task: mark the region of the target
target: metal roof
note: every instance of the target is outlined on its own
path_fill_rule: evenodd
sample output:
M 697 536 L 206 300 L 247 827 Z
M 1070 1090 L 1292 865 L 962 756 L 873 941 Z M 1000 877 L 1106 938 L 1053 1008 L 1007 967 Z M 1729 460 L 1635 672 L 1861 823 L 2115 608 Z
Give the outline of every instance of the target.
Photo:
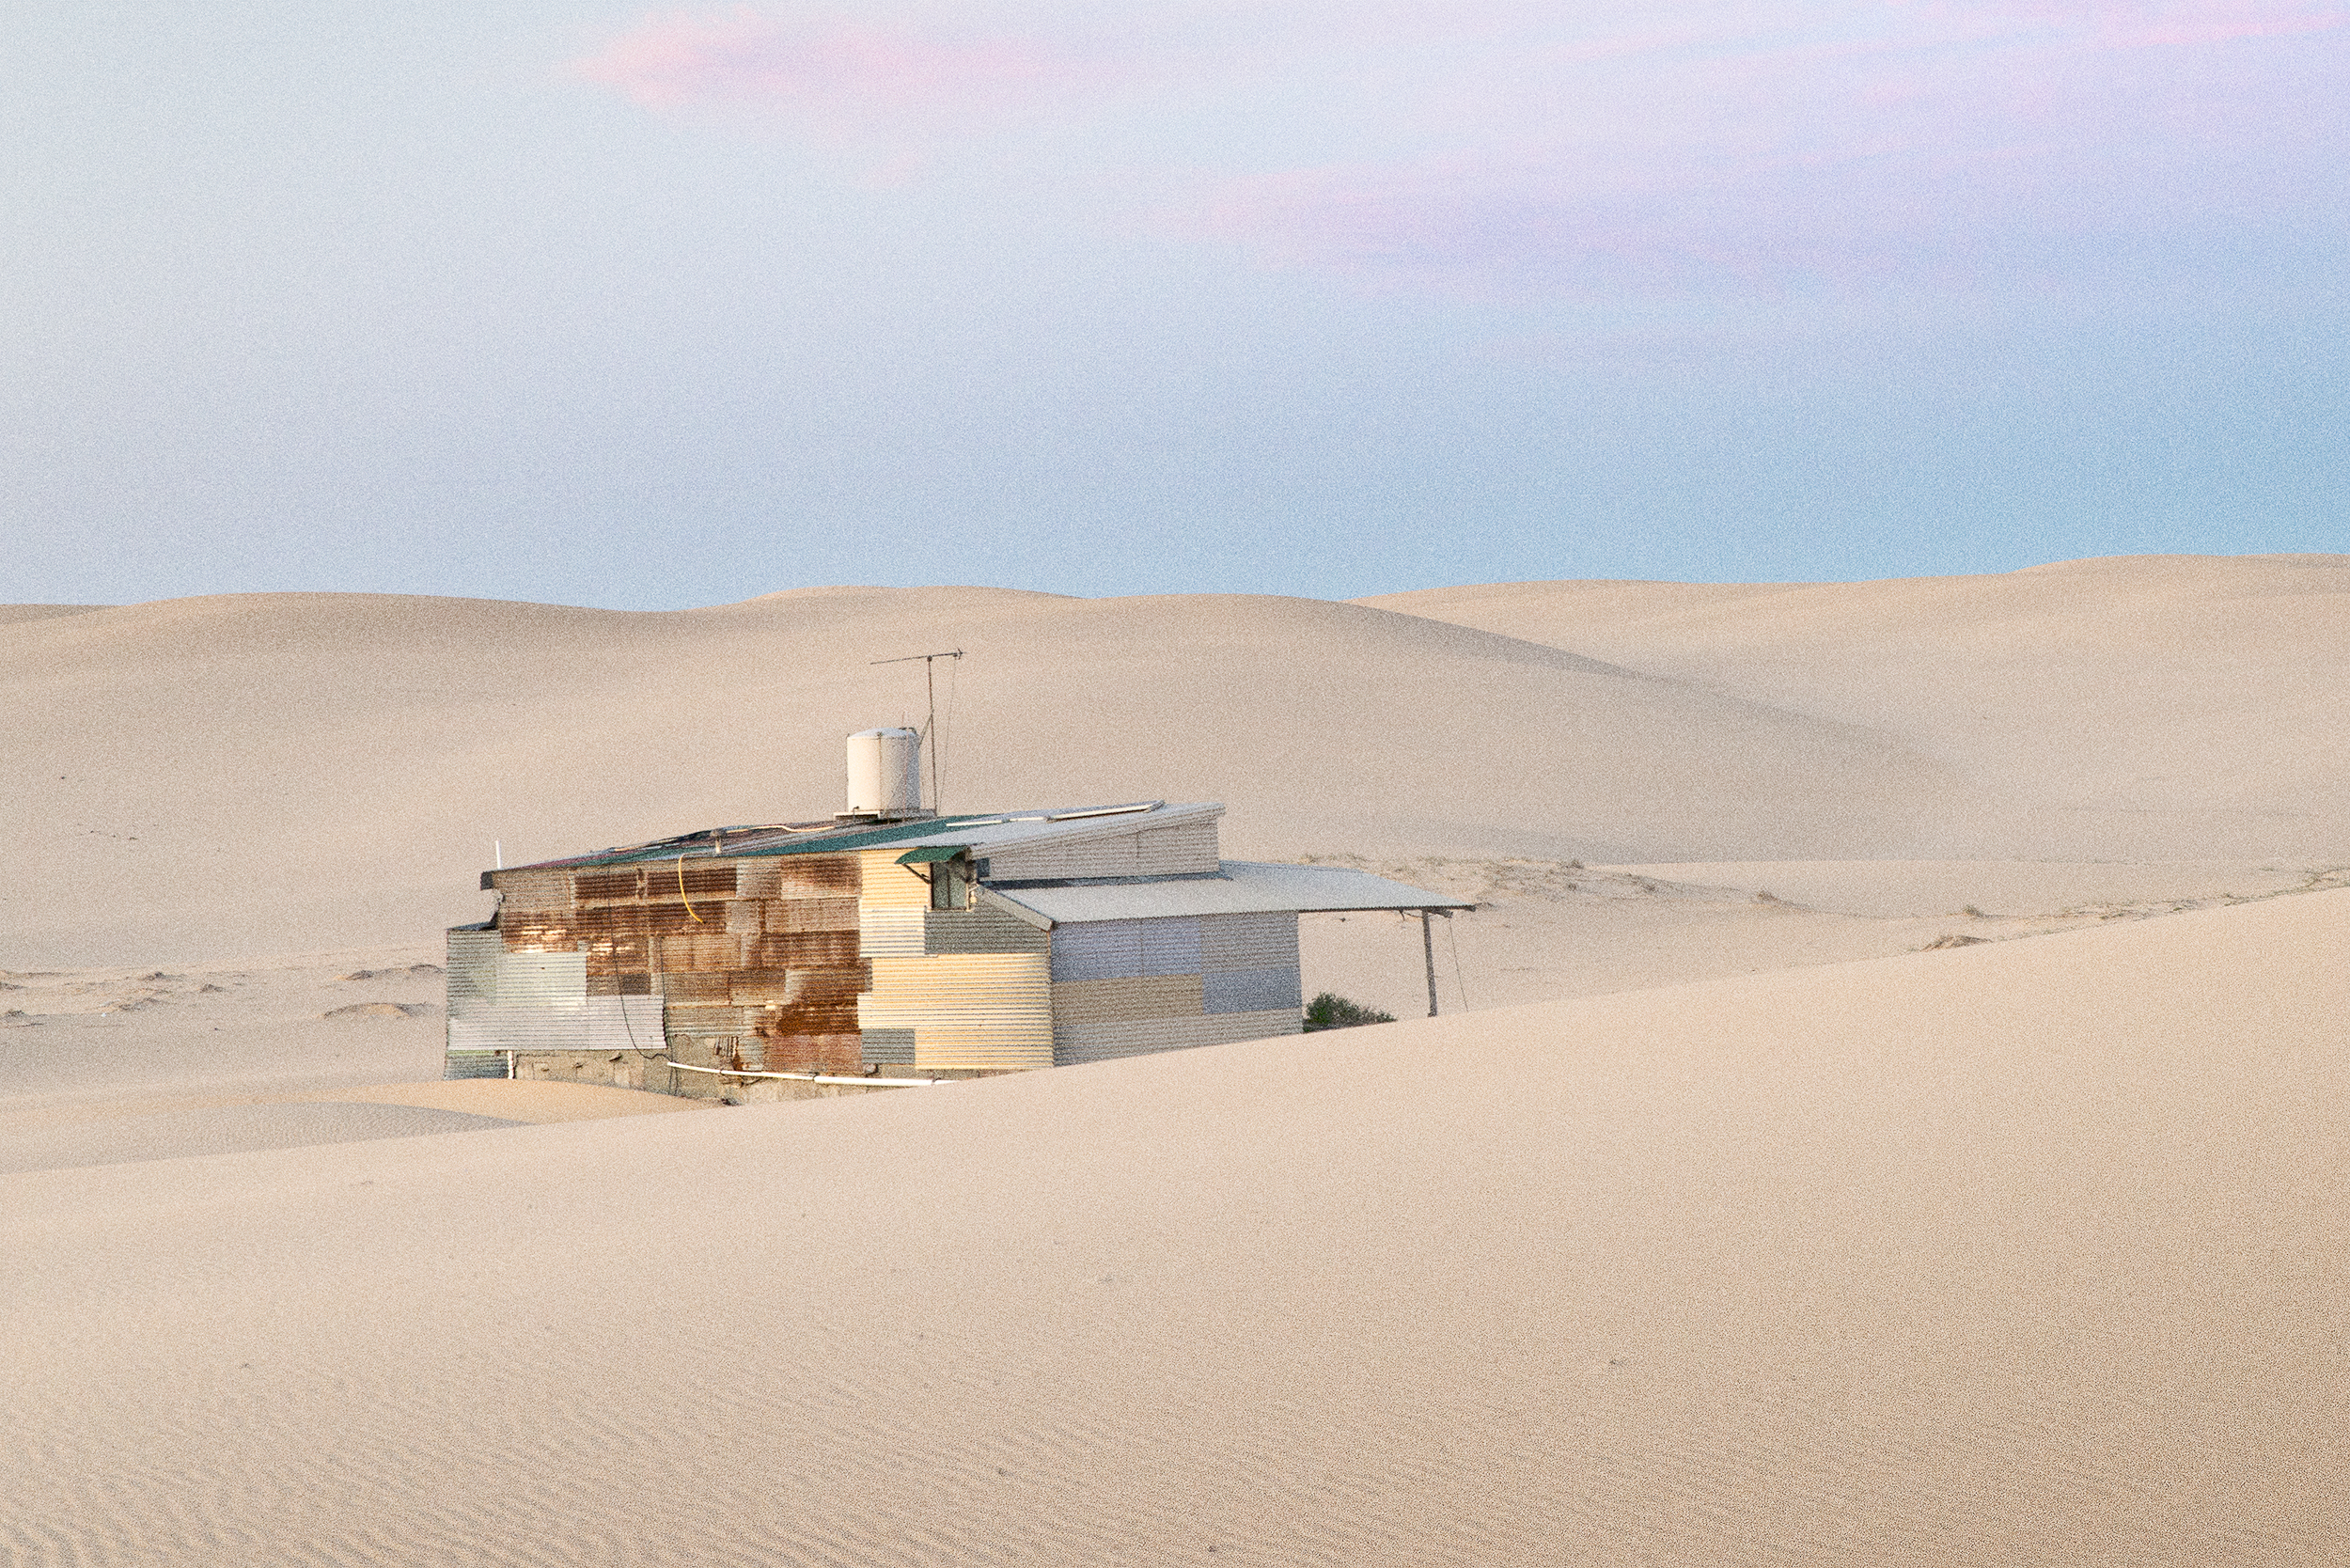
M 1468 910 L 1474 902 L 1439 895 L 1362 871 L 1332 867 L 1224 861 L 1221 875 L 1143 880 L 1120 883 L 1050 886 L 987 887 L 990 896 L 1018 905 L 1054 924 L 1234 913 Z
M 833 820 L 801 823 L 724 827 L 505 870 L 556 870 L 634 864 L 695 856 L 771 856 L 844 853 L 892 846 L 968 848 L 976 854 L 1046 839 L 1062 841 L 1221 816 L 1221 803 L 1168 804 L 1158 800 L 1103 806 L 1050 808 L 881 823 Z

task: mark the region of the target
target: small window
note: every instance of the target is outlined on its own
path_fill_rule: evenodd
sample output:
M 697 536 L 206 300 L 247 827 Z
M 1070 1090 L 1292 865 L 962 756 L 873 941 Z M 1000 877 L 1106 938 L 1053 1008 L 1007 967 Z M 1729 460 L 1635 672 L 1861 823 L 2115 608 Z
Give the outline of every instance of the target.
M 968 907 L 969 865 L 964 859 L 937 861 L 930 867 L 931 907 L 935 910 L 962 910 Z

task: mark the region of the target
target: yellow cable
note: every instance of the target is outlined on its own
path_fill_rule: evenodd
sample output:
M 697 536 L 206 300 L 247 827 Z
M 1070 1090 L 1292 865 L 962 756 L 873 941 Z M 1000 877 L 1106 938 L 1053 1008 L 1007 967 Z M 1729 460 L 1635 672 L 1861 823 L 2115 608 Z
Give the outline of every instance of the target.
M 687 894 L 682 870 L 683 854 L 677 858 L 677 874 L 680 896 L 689 916 L 697 923 L 708 923 L 694 909 Z

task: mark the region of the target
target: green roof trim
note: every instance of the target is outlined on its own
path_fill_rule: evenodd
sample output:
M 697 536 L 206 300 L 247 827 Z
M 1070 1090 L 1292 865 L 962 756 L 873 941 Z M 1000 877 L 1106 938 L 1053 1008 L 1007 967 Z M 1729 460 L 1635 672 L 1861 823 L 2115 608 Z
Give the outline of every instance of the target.
M 926 864 L 951 860 L 967 854 L 968 845 L 946 845 L 916 848 L 898 856 L 898 863 L 901 865 Z

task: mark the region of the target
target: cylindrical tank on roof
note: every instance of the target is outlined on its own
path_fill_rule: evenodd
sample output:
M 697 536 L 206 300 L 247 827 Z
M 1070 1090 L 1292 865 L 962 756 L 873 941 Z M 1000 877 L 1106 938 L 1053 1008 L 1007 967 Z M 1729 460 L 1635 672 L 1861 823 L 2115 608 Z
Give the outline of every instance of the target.
M 916 730 L 901 728 L 883 728 L 857 732 L 847 739 L 848 813 L 890 818 L 921 814 L 920 763 L 920 738 Z

